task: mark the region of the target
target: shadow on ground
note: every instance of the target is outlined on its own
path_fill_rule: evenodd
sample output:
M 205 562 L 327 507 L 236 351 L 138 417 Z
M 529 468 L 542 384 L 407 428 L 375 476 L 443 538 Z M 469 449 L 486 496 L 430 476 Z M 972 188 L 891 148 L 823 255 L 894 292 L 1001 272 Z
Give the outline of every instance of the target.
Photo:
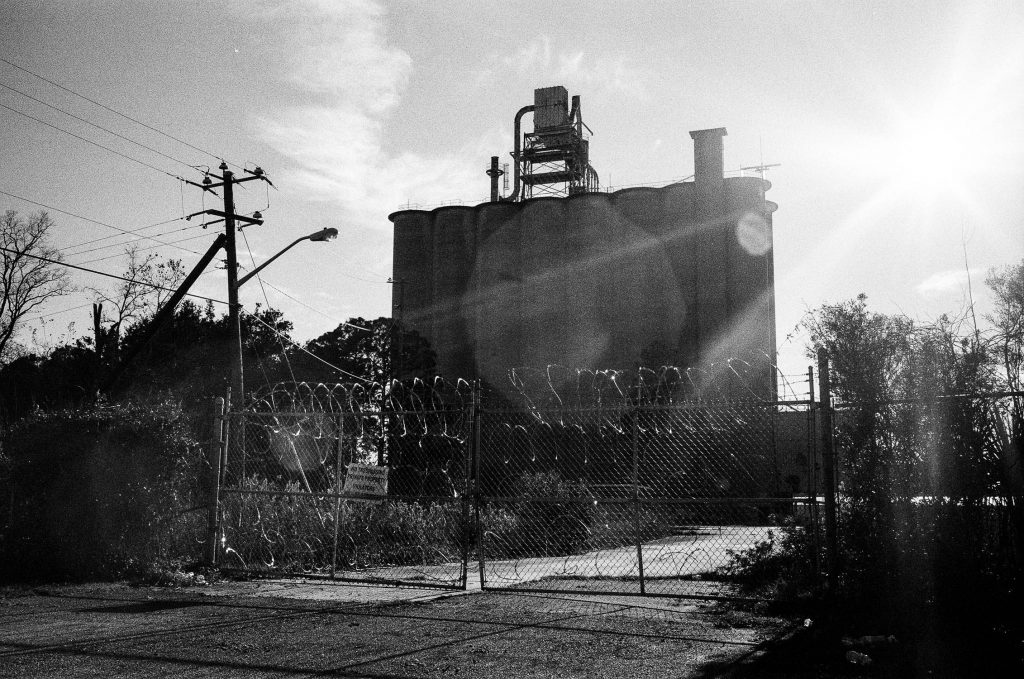
M 0 667 L 18 677 L 179 675 L 206 676 L 515 677 L 705 677 L 731 673 L 756 660 L 762 651 L 795 629 L 795 621 L 722 609 L 677 599 L 650 600 L 631 597 L 496 593 L 453 594 L 410 589 L 397 596 L 389 589 L 386 601 L 377 601 L 367 589 L 335 585 L 330 599 L 302 598 L 303 586 L 276 582 L 276 589 L 243 583 L 236 588 L 174 589 L 111 585 L 69 586 L 0 591 Z
M 969 677 L 1024 677 L 1024 645 L 1010 643 L 991 634 L 970 633 L 958 628 L 955 623 L 942 626 L 922 615 L 920 628 L 901 639 L 897 637 L 868 636 L 869 642 L 865 643 L 858 637 L 843 634 L 837 624 L 801 629 L 789 636 L 766 645 L 756 657 L 729 668 L 725 675 L 736 679 L 756 677 L 760 679 L 814 679 L 837 677 L 855 677 L 897 679 L 957 679 Z

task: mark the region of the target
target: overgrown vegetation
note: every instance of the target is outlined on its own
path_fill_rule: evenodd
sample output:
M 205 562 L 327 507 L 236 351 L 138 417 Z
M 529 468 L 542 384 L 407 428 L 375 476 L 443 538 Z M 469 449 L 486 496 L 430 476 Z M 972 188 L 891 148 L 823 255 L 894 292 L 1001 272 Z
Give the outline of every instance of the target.
M 474 549 L 477 537 L 461 500 L 421 502 L 395 498 L 380 502 L 340 502 L 303 493 L 299 482 L 280 482 L 252 476 L 243 487 L 252 493 L 231 494 L 225 503 L 227 565 L 254 571 L 326 572 L 330 569 L 335 549 L 335 519 L 337 515 L 337 558 L 334 564 L 339 571 L 396 566 L 426 566 L 461 561 L 464 548 Z M 512 558 L 580 554 L 593 548 L 591 528 L 592 505 L 581 486 L 564 481 L 555 471 L 521 475 L 519 497 L 514 501 L 488 504 L 481 510 L 480 521 L 488 558 Z
M 0 579 L 109 577 L 162 572 L 199 559 L 205 527 L 206 466 L 200 444 L 208 442 L 213 398 L 225 394 L 233 334 L 226 315 L 217 316 L 211 303 L 202 308 L 186 300 L 146 343 L 155 312 L 184 274 L 179 261 L 164 262 L 129 251 L 125 281 L 111 291 L 94 290 L 92 333 L 52 346 L 45 344 L 0 351 L 0 546 Z M 433 353 L 418 334 L 403 330 L 391 319 L 354 319 L 300 347 L 289 336 L 292 326 L 281 311 L 258 306 L 242 316 L 242 360 L 250 393 L 263 385 L 292 380 L 323 382 L 382 379 L 396 370 L 401 377 L 433 375 Z M 66 281 L 58 271 L 28 269 L 5 255 L 5 268 L 24 278 L 27 291 L 41 297 L 60 293 Z M 42 214 L 28 225 L 9 212 L 4 223 L 30 239 L 14 244 L 29 253 L 44 247 L 48 218 Z M 4 304 L 0 328 L 0 350 L 9 339 L 23 310 Z M 18 286 L 4 284 L 3 294 L 20 294 Z M 385 395 L 378 390 L 370 395 L 378 406 Z
M 485 538 L 489 558 L 519 558 L 535 556 L 565 556 L 586 552 L 592 547 L 591 528 L 593 509 L 591 497 L 583 484 L 567 482 L 557 471 L 520 473 L 515 486 L 515 497 L 513 501 L 493 504 L 484 522 Z
M 379 502 L 341 502 L 302 493 L 298 482 L 282 484 L 254 477 L 246 481 L 245 488 L 257 492 L 229 496 L 224 503 L 224 522 L 227 535 L 225 565 L 254 571 L 301 572 L 323 573 L 330 570 L 335 551 L 335 525 L 337 516 L 337 558 L 334 566 L 340 571 L 391 566 L 432 565 L 461 560 L 462 506 L 459 502 L 418 503 L 414 501 L 390 500 Z
M 20 422 L 5 433 L 1 457 L 0 492 L 6 506 L 0 520 L 0 580 L 29 579 L 82 579 L 149 575 L 155 571 L 198 560 L 206 517 L 204 488 L 199 481 L 207 464 L 192 424 L 173 403 L 146 405 L 115 404 L 80 410 L 39 413 Z
M 871 312 L 863 295 L 845 303 L 826 305 L 808 314 L 802 325 L 810 333 L 809 359 L 823 348 L 830 359 L 836 416 L 835 435 L 839 488 L 837 590 L 831 593 L 838 612 L 856 624 L 913 634 L 922 615 L 963 625 L 1005 625 L 1021 598 L 1021 551 L 1024 534 L 1020 507 L 1024 429 L 1021 372 L 1024 341 L 1024 266 L 992 274 L 989 281 L 998 302 L 989 332 L 944 317 L 932 325 L 922 325 L 904 316 Z M 770 596 L 798 593 L 807 581 L 808 533 L 789 526 L 763 543 L 734 555 L 724 573 L 748 591 Z
M 780 521 L 772 517 L 768 523 L 778 524 L 780 528 L 768 530 L 768 538 L 745 550 L 728 550 L 729 562 L 715 574 L 725 580 L 736 584 L 743 595 L 774 601 L 793 602 L 805 602 L 820 596 L 823 590 L 823 582 L 820 563 L 823 557 L 818 537 L 809 521 L 787 516 Z
M 936 606 L 950 615 L 989 613 L 993 603 L 1019 593 L 1018 577 L 1020 526 L 1013 521 L 1014 473 L 1019 464 L 1019 434 L 1007 435 L 1021 427 L 1012 410 L 1018 397 L 994 398 L 985 395 L 1006 386 L 1000 362 L 986 338 L 944 318 L 932 326 L 921 326 L 904 317 L 872 313 L 862 295 L 857 301 L 823 307 L 804 322 L 812 334 L 812 350 L 824 347 L 832 361 L 834 392 L 839 408 L 835 431 L 840 480 L 840 594 L 865 616 L 884 616 L 892 627 L 910 623 L 923 606 Z

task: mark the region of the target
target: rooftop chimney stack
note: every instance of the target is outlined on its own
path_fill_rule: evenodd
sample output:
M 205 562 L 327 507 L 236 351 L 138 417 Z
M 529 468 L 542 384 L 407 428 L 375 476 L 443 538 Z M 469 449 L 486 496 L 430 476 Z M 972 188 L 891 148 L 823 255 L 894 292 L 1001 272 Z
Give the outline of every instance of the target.
M 695 179 L 698 195 L 710 197 L 720 192 L 724 176 L 724 152 L 723 137 L 727 135 L 725 127 L 692 131 L 689 134 L 694 141 L 694 155 Z

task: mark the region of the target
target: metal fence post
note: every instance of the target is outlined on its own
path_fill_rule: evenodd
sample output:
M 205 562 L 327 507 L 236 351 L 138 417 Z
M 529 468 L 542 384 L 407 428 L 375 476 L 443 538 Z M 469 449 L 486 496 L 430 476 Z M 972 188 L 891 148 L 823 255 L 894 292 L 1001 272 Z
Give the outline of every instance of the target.
M 208 452 L 208 459 L 210 467 L 209 482 L 210 489 L 206 546 L 206 560 L 208 565 L 212 567 L 216 565 L 218 554 L 218 541 L 220 529 L 220 489 L 222 481 L 221 476 L 221 463 L 225 441 L 225 398 L 219 397 L 214 400 L 214 409 L 213 428 L 210 446 Z
M 472 404 L 471 427 L 470 480 L 473 495 L 475 532 L 478 561 L 478 571 L 481 589 L 486 587 L 484 544 L 484 532 L 480 516 L 482 500 L 480 485 L 481 443 L 482 416 L 481 411 L 481 385 L 479 380 L 474 382 Z M 468 582 L 468 565 L 469 555 L 468 544 L 464 561 Z
M 332 557 L 330 575 L 333 580 L 336 576 L 336 570 L 341 511 L 341 471 L 344 443 L 344 414 L 338 413 L 336 424 L 337 439 L 336 450 L 334 491 L 335 495 L 334 512 L 333 519 L 334 523 L 333 534 Z
M 638 405 L 633 413 L 631 442 L 632 452 L 632 483 L 633 489 L 634 523 L 640 593 L 642 595 L 646 594 L 645 585 L 642 543 L 642 510 L 639 492 L 639 419 L 641 411 Z
M 833 414 L 831 402 L 831 379 L 827 352 L 822 347 L 817 351 L 818 365 L 820 429 L 820 438 L 822 453 L 825 499 L 826 559 L 828 591 L 834 594 L 838 583 L 838 550 L 835 457 L 833 434 Z
M 472 474 L 472 457 L 474 449 L 472 442 L 472 435 L 475 419 L 475 394 L 469 405 L 469 416 L 470 428 L 463 447 L 462 481 L 463 480 L 461 503 L 461 516 L 460 537 L 462 566 L 461 570 L 462 590 L 468 589 L 468 573 L 469 545 L 473 534 L 470 522 L 470 499 L 473 493 Z
M 820 578 L 822 572 L 821 553 L 821 508 L 818 501 L 819 493 L 819 470 L 817 450 L 818 443 L 816 439 L 815 380 L 814 367 L 809 365 L 807 370 L 808 380 L 808 407 L 805 431 L 807 446 L 805 462 L 807 467 L 807 511 L 810 523 L 815 574 Z

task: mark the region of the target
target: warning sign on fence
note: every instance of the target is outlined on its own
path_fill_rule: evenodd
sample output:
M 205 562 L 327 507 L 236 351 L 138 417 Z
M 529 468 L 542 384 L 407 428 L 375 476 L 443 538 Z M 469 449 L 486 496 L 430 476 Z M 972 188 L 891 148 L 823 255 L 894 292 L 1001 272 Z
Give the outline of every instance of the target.
M 343 488 L 343 493 L 378 496 L 382 498 L 387 495 L 388 467 L 382 467 L 353 463 L 348 465 L 348 469 Z

